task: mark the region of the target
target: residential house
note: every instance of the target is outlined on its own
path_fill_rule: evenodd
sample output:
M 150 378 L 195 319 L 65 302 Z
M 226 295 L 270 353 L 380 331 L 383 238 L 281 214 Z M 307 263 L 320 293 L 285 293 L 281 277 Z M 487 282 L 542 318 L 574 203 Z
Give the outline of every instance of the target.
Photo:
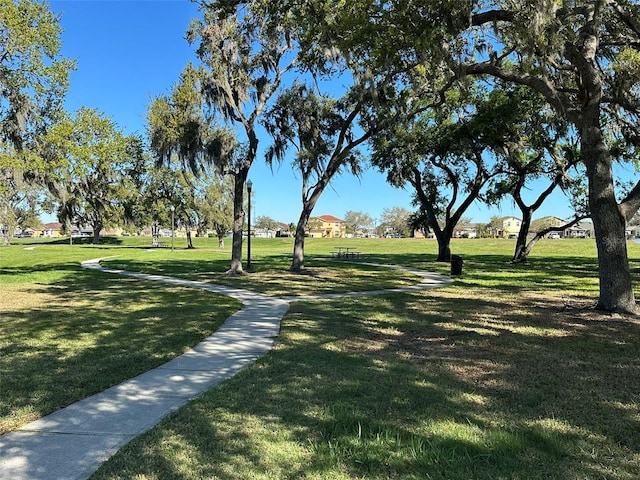
M 502 217 L 502 229 L 498 232 L 498 236 L 504 238 L 516 238 L 520 232 L 521 224 L 521 219 L 512 216 Z
M 276 229 L 276 232 L 275 236 L 278 237 L 291 237 L 293 233 L 291 230 L 290 225 L 285 223 L 278 222 L 278 225 Z
M 71 236 L 74 237 L 92 237 L 93 235 L 93 228 L 89 226 L 85 225 L 81 226 L 74 226 L 72 229 Z
M 344 238 L 346 233 L 346 226 L 343 220 L 330 215 L 321 215 L 323 216 L 309 218 L 308 229 L 309 237 L 314 238 Z
M 594 236 L 593 232 L 594 228 L 592 222 L 585 221 L 581 221 L 569 228 L 564 230 L 564 236 L 567 238 L 593 238 Z
M 558 227 L 566 224 L 568 222 L 566 220 L 558 217 L 552 216 L 547 216 L 533 221 L 530 230 L 530 234 L 534 234 L 546 228 L 553 227 Z M 553 234 L 553 238 L 565 238 L 565 231 L 553 231 L 545 236 L 550 239 L 550 235 Z
M 274 238 L 276 235 L 276 230 L 268 228 L 260 228 L 253 226 L 251 228 L 252 235 L 256 238 Z
M 32 228 L 28 227 L 23 229 L 20 232 L 15 234 L 16 237 L 25 238 L 37 238 L 41 235 L 41 231 L 37 231 Z
M 50 222 L 42 225 L 41 234 L 40 236 L 46 238 L 58 238 L 62 237 L 62 224 L 57 222 Z
M 628 225 L 626 228 L 625 232 L 628 239 L 636 239 L 640 238 L 640 225 Z
M 580 221 L 574 225 L 563 230 L 550 232 L 545 236 L 548 238 L 593 238 L 593 224 L 588 221 Z M 531 227 L 531 235 L 543 229 L 551 227 L 560 227 L 566 225 L 568 221 L 559 217 L 551 216 L 547 216 L 542 218 L 534 220 Z

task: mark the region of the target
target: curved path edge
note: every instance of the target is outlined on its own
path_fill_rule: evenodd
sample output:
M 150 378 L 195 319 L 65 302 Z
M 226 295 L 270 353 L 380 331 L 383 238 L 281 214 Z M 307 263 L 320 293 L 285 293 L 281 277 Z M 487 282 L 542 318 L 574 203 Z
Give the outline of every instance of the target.
M 217 331 L 184 354 L 156 368 L 92 396 L 86 398 L 0 437 L 0 480 L 85 480 L 105 461 L 131 440 L 154 426 L 164 417 L 219 383 L 231 377 L 254 362 L 274 346 L 279 333 L 281 319 L 288 310 L 290 302 L 310 299 L 416 291 L 448 285 L 453 280 L 444 276 L 416 269 L 390 265 L 368 264 L 389 268 L 404 269 L 420 276 L 423 280 L 414 286 L 387 290 L 276 298 L 246 290 L 160 275 L 147 274 L 103 267 L 100 258 L 81 262 L 84 268 L 164 283 L 176 286 L 200 289 L 229 296 L 242 302 L 243 308 L 229 317 Z

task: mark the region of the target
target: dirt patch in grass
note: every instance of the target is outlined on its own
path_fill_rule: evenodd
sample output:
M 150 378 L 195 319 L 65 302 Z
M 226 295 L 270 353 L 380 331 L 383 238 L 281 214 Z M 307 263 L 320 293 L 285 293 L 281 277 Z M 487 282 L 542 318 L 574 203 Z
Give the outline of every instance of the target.
M 2 286 L 3 294 L 2 304 L 0 302 L 0 325 L 1 327 L 3 317 L 8 313 L 12 311 L 19 311 L 24 309 L 31 308 L 34 304 L 44 306 L 55 304 L 56 297 L 46 292 L 46 288 L 32 285 L 28 286 L 12 284 L 8 284 Z

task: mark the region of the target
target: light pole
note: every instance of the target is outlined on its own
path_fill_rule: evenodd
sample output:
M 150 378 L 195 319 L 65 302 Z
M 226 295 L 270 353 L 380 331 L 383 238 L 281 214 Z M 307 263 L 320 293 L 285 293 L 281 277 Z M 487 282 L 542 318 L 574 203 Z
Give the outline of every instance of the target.
M 171 250 L 173 253 L 174 249 L 174 245 L 175 229 L 174 225 L 175 225 L 174 219 L 175 211 L 175 207 L 176 206 L 172 205 L 170 206 L 171 216 Z
M 251 269 L 251 203 L 252 181 L 248 180 L 246 184 L 247 185 L 248 199 L 248 214 L 247 218 L 248 222 L 248 228 L 247 249 L 247 269 Z

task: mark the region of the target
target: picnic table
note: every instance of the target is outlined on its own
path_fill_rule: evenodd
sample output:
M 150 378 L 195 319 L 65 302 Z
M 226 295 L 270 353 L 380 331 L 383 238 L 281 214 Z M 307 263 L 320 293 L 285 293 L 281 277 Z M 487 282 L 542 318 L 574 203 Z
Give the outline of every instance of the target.
M 337 258 L 359 258 L 360 252 L 352 247 L 340 246 L 335 247 L 336 250 L 331 252 L 332 257 Z

